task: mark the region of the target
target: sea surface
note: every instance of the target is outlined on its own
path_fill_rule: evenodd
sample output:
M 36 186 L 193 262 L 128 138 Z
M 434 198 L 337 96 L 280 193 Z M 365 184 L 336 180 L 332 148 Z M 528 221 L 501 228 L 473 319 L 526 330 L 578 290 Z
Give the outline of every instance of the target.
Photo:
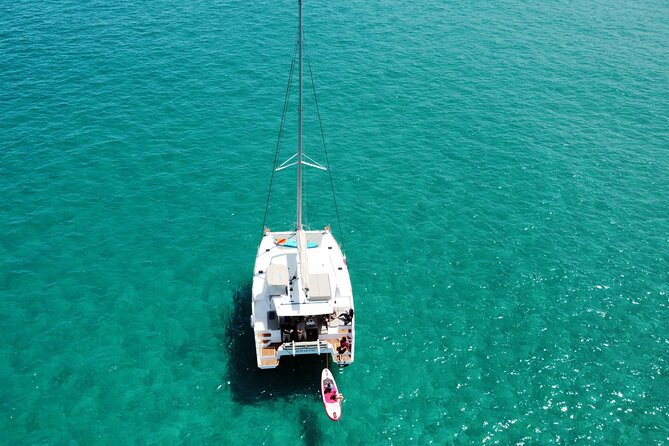
M 329 224 L 345 247 L 356 301 L 356 362 L 334 372 L 346 399 L 341 422 L 328 421 L 319 398 L 318 381 L 325 357 L 283 359 L 277 371 L 257 371 L 248 317 L 252 270 L 260 235 L 297 30 L 297 1 L 129 1 L 19 0 L 0 4 L 0 443 L 4 445 L 261 445 L 552 444 L 669 445 L 669 4 L 664 0 L 523 1 L 429 0 L 415 2 L 305 0 L 305 150 L 313 159 L 326 164 L 308 68 L 312 70 L 340 217 L 335 216 L 328 174 L 309 169 L 305 177 L 306 223 L 315 230 Z M 274 230 L 292 229 L 295 221 L 295 172 L 276 173 L 266 224 Z M 295 152 L 296 90 L 292 88 L 279 162 Z

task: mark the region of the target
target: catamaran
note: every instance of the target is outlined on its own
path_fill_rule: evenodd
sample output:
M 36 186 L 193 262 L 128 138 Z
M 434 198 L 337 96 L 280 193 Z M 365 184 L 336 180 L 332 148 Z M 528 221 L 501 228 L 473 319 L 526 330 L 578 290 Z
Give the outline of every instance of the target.
M 313 355 L 330 355 L 334 363 L 344 366 L 353 363 L 355 348 L 355 326 L 353 294 L 345 255 L 329 227 L 319 230 L 308 230 L 303 223 L 303 167 L 308 166 L 323 170 L 327 169 L 303 153 L 302 135 L 303 125 L 303 55 L 302 0 L 298 0 L 298 22 L 297 61 L 299 77 L 298 96 L 297 152 L 277 168 L 275 161 L 273 173 L 294 166 L 297 170 L 297 215 L 294 229 L 272 233 L 263 223 L 263 234 L 257 253 L 253 274 L 251 323 L 254 332 L 257 366 L 262 369 L 276 368 L 282 356 Z M 291 68 L 286 102 L 290 92 L 293 67 Z

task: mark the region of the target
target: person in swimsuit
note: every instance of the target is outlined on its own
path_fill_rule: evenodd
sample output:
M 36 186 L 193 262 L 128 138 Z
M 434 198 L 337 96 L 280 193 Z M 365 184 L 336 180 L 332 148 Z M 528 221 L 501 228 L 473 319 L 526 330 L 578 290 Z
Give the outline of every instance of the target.
M 346 337 L 342 337 L 340 341 L 340 344 L 338 348 L 338 353 L 341 355 L 345 353 L 349 348 L 348 338 Z
M 347 325 L 352 322 L 353 316 L 355 311 L 351 308 L 339 316 L 339 319 L 343 321 L 344 325 Z
M 336 388 L 334 388 L 332 380 L 328 379 L 327 379 L 324 386 L 324 394 L 328 395 L 329 393 L 329 397 L 328 399 L 332 402 L 339 402 L 343 400 L 343 396 L 342 394 L 338 392 Z

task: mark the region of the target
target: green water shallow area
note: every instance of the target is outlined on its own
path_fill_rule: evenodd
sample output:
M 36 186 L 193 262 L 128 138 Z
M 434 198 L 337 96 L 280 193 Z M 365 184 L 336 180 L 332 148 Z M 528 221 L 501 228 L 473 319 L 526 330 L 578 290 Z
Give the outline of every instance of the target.
M 170 444 L 525 445 L 546 444 L 669 445 L 669 6 L 666 1 L 527 2 L 439 1 L 405 2 L 304 0 L 305 50 L 313 71 L 341 219 L 336 221 L 327 175 L 313 169 L 305 173 L 305 221 L 314 230 L 330 224 L 346 251 L 356 303 L 356 361 L 350 368 L 332 368 L 345 399 L 341 422 L 326 419 L 317 384 L 325 357 L 283 358 L 278 370 L 258 371 L 249 320 L 251 281 L 297 29 L 297 1 L 98 2 L 21 0 L 0 4 L 0 443 L 10 445 Z M 276 175 L 267 221 L 272 230 L 291 230 L 295 221 L 295 173 L 287 169 Z M 306 76 L 304 145 L 308 156 L 325 163 L 309 80 Z M 296 138 L 296 94 L 291 95 L 280 159 L 293 155 Z

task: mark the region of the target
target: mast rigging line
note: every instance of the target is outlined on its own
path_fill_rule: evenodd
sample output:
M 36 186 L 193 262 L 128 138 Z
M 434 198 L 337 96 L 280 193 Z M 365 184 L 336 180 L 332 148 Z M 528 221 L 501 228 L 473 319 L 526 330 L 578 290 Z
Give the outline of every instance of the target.
M 284 133 L 286 117 L 288 110 L 290 97 L 292 89 L 292 82 L 296 61 L 296 56 L 299 45 L 299 38 L 295 47 L 285 94 L 284 104 L 276 147 L 275 154 L 267 197 L 262 229 L 261 239 L 264 234 L 266 228 L 269 206 L 275 173 L 278 171 L 297 164 L 298 162 L 286 164 L 298 154 L 293 155 L 281 165 L 277 167 Z M 345 252 L 345 244 L 341 221 L 337 203 L 332 174 L 329 159 L 322 120 L 320 113 L 314 79 L 309 57 L 305 54 L 304 60 L 306 60 L 310 78 L 318 122 L 321 136 L 321 140 L 326 160 L 326 168 L 324 168 L 309 157 L 305 155 L 304 156 L 315 164 L 313 164 L 303 161 L 299 164 L 305 164 L 318 169 L 327 170 L 330 183 L 341 242 L 342 252 Z
M 342 252 L 345 252 L 345 246 L 343 232 L 338 209 L 331 170 L 330 166 L 328 153 L 325 140 L 323 126 L 320 114 L 317 97 L 310 61 L 308 56 L 305 56 L 310 77 L 312 88 L 315 106 L 320 129 L 322 143 L 326 160 L 327 171 L 328 171 L 330 183 L 333 199 L 341 240 Z
M 276 146 L 269 187 L 267 196 L 263 222 L 261 240 L 264 235 L 266 226 L 269 206 L 272 188 L 277 165 L 279 158 L 281 142 L 282 142 L 285 125 L 285 120 L 288 109 L 295 63 L 298 44 L 296 42 L 292 59 L 289 77 L 286 88 L 284 103 L 280 125 L 279 133 Z

